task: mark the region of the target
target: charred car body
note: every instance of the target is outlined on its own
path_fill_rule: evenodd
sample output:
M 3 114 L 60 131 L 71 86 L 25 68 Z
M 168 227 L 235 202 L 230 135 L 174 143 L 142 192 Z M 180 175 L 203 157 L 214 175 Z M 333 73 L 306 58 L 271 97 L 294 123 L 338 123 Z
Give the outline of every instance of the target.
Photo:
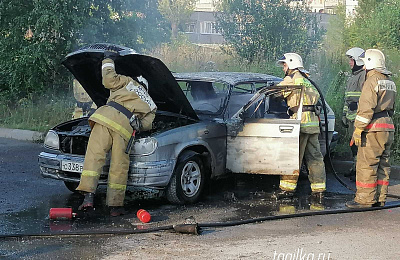
M 149 93 L 158 107 L 152 131 L 138 133 L 130 155 L 131 160 L 127 185 L 141 188 L 163 190 L 171 203 L 193 203 L 199 199 L 206 181 L 212 178 L 217 178 L 231 172 L 267 174 L 292 174 L 299 169 L 298 162 L 289 158 L 298 158 L 300 120 L 288 118 L 286 102 L 273 98 L 272 94 L 277 92 L 275 85 L 283 79 L 269 75 L 253 73 L 228 73 L 220 72 L 180 73 L 172 74 L 160 60 L 152 57 L 138 54 L 131 49 L 114 45 L 98 44 L 83 48 L 68 55 L 63 63 L 74 75 L 86 90 L 98 107 L 106 103 L 109 93 L 102 85 L 100 65 L 105 49 L 114 48 L 120 55 L 115 62 L 117 73 L 137 77 L 141 75 L 149 81 Z M 42 176 L 63 181 L 70 190 L 74 191 L 79 182 L 83 166 L 85 152 L 91 130 L 86 117 L 62 123 L 49 130 L 44 143 L 45 150 L 39 154 L 39 164 Z M 328 106 L 329 140 L 333 137 L 334 114 Z M 100 178 L 99 184 L 106 184 L 109 166 L 108 159 Z M 296 116 L 301 119 L 301 108 Z M 321 141 L 321 147 L 324 152 L 325 145 Z

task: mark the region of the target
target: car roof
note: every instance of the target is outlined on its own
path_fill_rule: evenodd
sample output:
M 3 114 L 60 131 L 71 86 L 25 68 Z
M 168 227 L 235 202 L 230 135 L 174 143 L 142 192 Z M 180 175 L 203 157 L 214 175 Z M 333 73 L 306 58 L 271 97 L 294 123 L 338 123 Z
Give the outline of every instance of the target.
M 252 82 L 268 82 L 272 81 L 275 82 L 279 82 L 283 80 L 281 78 L 266 74 L 246 72 L 192 72 L 188 73 L 172 73 L 176 80 L 202 81 L 215 82 L 228 83 L 226 84 L 236 85 L 241 83 Z

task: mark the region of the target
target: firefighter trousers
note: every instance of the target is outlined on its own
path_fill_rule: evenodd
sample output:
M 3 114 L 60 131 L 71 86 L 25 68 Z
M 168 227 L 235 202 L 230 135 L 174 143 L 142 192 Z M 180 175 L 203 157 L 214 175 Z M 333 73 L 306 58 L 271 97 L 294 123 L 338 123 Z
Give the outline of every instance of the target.
M 96 122 L 93 127 L 90 135 L 85 158 L 83 170 L 81 176 L 80 183 L 76 190 L 94 193 L 96 190 L 98 183 L 106 158 L 107 153 L 111 150 L 111 159 L 108 177 L 108 182 L 106 204 L 109 206 L 123 206 L 128 175 L 129 165 L 129 155 L 125 154 L 125 150 L 127 146 L 127 141 L 118 133 Z
M 318 138 L 319 134 L 310 134 L 300 133 L 299 142 L 299 156 L 300 154 L 299 163 L 300 167 L 304 158 L 308 168 L 309 174 L 308 178 L 311 184 L 311 188 L 312 192 L 322 192 L 326 190 L 326 177 L 324 163 L 322 154 L 320 150 L 320 144 Z M 299 175 L 281 175 L 280 180 L 280 189 L 288 191 L 295 191 Z
M 356 184 L 357 190 L 355 198 L 355 201 L 361 204 L 373 204 L 377 202 L 385 202 L 388 190 L 390 171 L 390 165 L 389 161 L 390 157 L 390 149 L 394 139 L 394 132 L 362 132 L 362 145 L 358 148 L 356 174 Z

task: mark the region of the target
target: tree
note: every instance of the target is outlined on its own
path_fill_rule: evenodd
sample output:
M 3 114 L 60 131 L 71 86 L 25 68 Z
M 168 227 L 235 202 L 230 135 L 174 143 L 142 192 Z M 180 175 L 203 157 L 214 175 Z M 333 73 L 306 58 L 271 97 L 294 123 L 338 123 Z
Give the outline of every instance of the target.
M 172 30 L 171 37 L 172 39 L 176 39 L 178 32 L 178 27 L 183 23 L 189 19 L 194 10 L 197 0 L 158 0 L 158 9 L 165 19 L 169 21 L 171 25 L 171 32 Z
M 390 48 L 400 50 L 400 2 L 396 0 L 382 1 L 364 0 L 360 2 L 360 7 L 357 11 L 359 12 L 355 20 L 351 25 L 349 29 L 354 36 L 350 39 L 350 44 L 355 45 L 364 46 L 364 48 Z M 366 4 L 372 1 L 375 4 L 371 5 Z
M 42 93 L 49 89 L 61 90 L 70 84 L 70 75 L 61 63 L 66 54 L 83 45 L 99 42 L 107 42 L 125 45 L 138 50 L 161 41 L 167 37 L 165 21 L 157 9 L 157 0 L 35 0 L 31 1 L 9 0 L 0 2 L 0 96 L 6 96 L 10 100 L 26 96 L 32 93 Z
M 72 48 L 78 35 L 78 29 L 81 25 L 83 21 L 83 17 L 88 14 L 88 10 L 81 1 L 77 0 L 63 1 L 49 0 L 35 1 L 27 1 L 9 0 L 11 1 L 0 1 L 0 84 L 1 94 L 6 94 L 13 97 L 21 96 L 25 96 L 32 92 L 44 90 L 54 84 L 58 84 L 57 78 L 62 78 L 63 72 L 59 63 L 66 52 Z
M 325 49 L 329 56 L 332 61 L 340 63 L 343 60 L 344 54 L 349 48 L 348 41 L 350 34 L 348 27 L 349 27 L 349 21 L 346 17 L 346 9 L 344 5 L 339 5 L 336 10 L 336 15 L 332 16 L 329 20 L 329 22 L 325 40 L 324 43 Z
M 304 7 L 299 5 L 290 7 L 287 2 L 280 0 L 267 0 L 263 1 L 257 0 L 221 0 L 218 5 L 217 25 L 227 42 L 237 54 L 251 62 L 257 60 L 274 60 L 279 56 L 286 52 L 296 52 L 302 55 L 308 55 L 312 49 L 316 47 L 321 35 L 321 31 L 316 25 L 314 17 L 308 13 Z

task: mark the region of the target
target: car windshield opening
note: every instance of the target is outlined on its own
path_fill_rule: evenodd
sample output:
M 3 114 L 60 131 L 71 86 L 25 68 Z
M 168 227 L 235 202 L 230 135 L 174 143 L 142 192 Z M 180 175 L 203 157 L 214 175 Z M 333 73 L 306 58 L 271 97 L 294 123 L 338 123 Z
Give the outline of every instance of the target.
M 222 110 L 224 106 L 227 96 L 228 90 L 228 86 L 225 84 L 217 82 L 197 81 L 178 81 L 180 86 L 188 100 L 195 111 L 200 114 L 219 114 Z

